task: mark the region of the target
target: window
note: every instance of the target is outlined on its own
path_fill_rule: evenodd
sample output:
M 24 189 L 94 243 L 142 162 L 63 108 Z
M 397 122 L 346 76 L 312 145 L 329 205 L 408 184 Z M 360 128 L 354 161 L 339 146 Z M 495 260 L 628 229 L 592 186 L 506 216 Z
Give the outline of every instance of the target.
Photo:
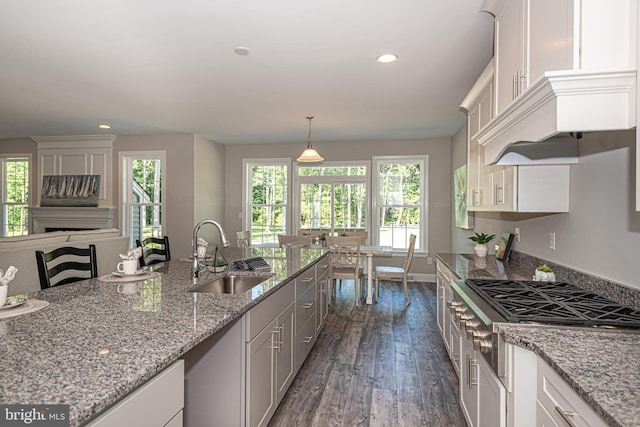
M 2 210 L 0 214 L 2 221 L 2 229 L 1 236 L 6 237 L 13 236 L 28 235 L 29 177 L 29 157 L 24 157 L 0 158 L 0 166 L 2 189 Z
M 124 230 L 127 230 L 130 238 L 130 247 L 136 247 L 136 239 L 142 240 L 148 237 L 162 237 L 165 233 L 163 218 L 164 205 L 163 201 L 165 152 L 154 152 L 152 153 L 121 153 L 121 161 L 123 197 L 122 207 Z
M 360 231 L 367 231 L 368 205 L 367 189 L 369 162 L 352 162 L 348 164 L 337 162 L 326 162 L 321 165 L 297 165 L 297 201 L 295 215 L 296 221 L 294 225 L 297 229 L 335 233 L 341 230 Z
M 416 250 L 426 251 L 427 233 L 426 226 L 427 175 L 428 156 L 394 156 L 374 158 L 375 165 L 374 190 L 376 195 L 374 213 L 375 211 L 375 220 L 376 240 L 380 245 L 391 246 L 395 249 L 408 249 L 410 234 L 416 234 Z
M 243 186 L 245 205 L 244 211 L 246 216 L 244 228 L 251 231 L 251 245 L 274 244 L 278 242 L 277 234 L 286 234 L 289 228 L 287 224 L 288 208 L 288 172 L 290 168 L 290 159 L 254 159 L 244 160 L 245 182 Z

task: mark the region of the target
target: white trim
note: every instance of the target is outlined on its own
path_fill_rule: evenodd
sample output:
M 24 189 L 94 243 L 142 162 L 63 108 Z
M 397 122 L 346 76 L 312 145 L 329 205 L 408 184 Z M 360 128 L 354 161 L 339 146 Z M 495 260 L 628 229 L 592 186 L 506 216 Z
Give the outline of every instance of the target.
M 373 168 L 371 174 L 371 211 L 373 215 L 370 222 L 375 230 L 380 229 L 380 222 L 378 206 L 379 184 L 379 165 L 382 163 L 421 163 L 421 178 L 422 184 L 420 198 L 421 201 L 420 206 L 420 233 L 419 240 L 421 244 L 420 248 L 416 250 L 416 255 L 429 252 L 428 228 L 429 192 L 429 155 L 417 155 L 379 156 L 373 156 Z M 375 245 L 379 244 L 378 233 L 370 233 L 372 239 L 371 242 Z
M 285 228 L 290 231 L 292 197 L 291 192 L 292 159 L 286 158 L 242 158 L 242 165 L 243 170 L 242 177 L 242 218 L 243 230 L 251 230 L 252 226 L 251 221 L 251 216 L 248 207 L 250 203 L 248 190 L 247 186 L 250 181 L 250 167 L 255 165 L 268 166 L 278 166 L 283 165 L 287 167 L 287 179 L 285 209 Z
M 296 189 L 292 194 L 292 215 L 295 220 L 293 225 L 295 231 L 291 234 L 297 234 L 297 231 L 300 227 L 300 185 L 304 183 L 317 183 L 317 182 L 330 184 L 339 183 L 365 183 L 366 189 L 365 224 L 369 235 L 371 235 L 371 217 L 372 213 L 371 206 L 371 187 L 372 165 L 370 160 L 359 160 L 357 161 L 330 161 L 319 164 L 295 164 L 292 173 L 292 188 Z M 365 167 L 365 175 L 325 176 L 299 176 L 299 167 L 313 167 L 315 166 L 331 168 L 348 167 Z
M 162 184 L 160 200 L 160 205 L 162 213 L 161 226 L 163 231 L 166 232 L 167 205 L 166 202 L 166 187 L 167 183 L 166 178 L 167 165 L 166 156 L 166 151 L 162 150 L 156 150 L 154 151 L 123 151 L 119 152 L 118 167 L 118 188 L 120 188 L 118 204 L 120 210 L 119 223 L 122 235 L 131 238 L 131 215 L 128 197 L 132 191 L 132 183 L 130 178 L 131 172 L 132 160 L 138 160 L 155 159 L 162 161 L 162 167 L 161 178 Z

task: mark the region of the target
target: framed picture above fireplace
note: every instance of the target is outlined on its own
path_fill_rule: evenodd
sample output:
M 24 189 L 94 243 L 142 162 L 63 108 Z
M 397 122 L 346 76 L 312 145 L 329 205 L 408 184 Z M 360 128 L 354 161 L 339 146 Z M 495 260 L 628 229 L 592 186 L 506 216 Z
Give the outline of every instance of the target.
M 43 177 L 40 206 L 45 207 L 97 207 L 98 203 L 100 183 L 100 175 L 48 175 Z

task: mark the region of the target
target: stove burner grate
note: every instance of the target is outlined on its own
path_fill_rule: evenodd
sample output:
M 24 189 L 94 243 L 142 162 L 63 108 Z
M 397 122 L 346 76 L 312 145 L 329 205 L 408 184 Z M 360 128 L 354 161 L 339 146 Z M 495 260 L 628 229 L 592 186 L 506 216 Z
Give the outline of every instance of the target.
M 465 283 L 471 288 L 485 301 L 509 322 L 514 323 L 526 323 L 530 322 L 561 325 L 605 327 L 640 328 L 640 311 L 626 307 L 567 283 L 559 282 L 544 282 L 474 279 L 469 279 Z

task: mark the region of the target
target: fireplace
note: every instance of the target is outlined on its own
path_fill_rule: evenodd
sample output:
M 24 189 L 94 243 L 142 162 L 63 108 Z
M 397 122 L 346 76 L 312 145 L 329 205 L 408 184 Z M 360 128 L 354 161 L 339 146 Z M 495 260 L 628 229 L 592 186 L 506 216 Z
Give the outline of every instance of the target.
M 43 233 L 48 231 L 69 230 L 87 230 L 96 229 L 115 228 L 115 221 L 117 212 L 117 208 L 113 207 L 35 207 L 29 209 L 29 213 L 30 227 L 33 233 Z

